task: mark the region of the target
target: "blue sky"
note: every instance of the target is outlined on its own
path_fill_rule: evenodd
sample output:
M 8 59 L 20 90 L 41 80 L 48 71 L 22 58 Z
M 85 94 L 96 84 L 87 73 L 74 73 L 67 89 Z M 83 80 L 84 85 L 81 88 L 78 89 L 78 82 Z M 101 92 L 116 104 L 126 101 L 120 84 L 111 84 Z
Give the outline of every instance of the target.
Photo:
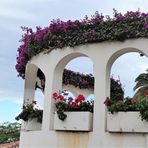
M 37 26 L 43 27 L 48 26 L 51 20 L 59 18 L 63 20 L 73 19 L 72 20 L 78 19 L 82 19 L 86 15 L 90 16 L 94 14 L 95 11 L 103 12 L 103 14 L 108 15 L 112 15 L 113 9 L 114 8 L 121 12 L 125 12 L 128 10 L 132 10 L 136 11 L 139 7 L 141 11 L 148 12 L 148 1 L 144 0 L 109 0 L 72 0 L 24 0 L 26 1 L 18 0 L 0 0 L 0 70 L 1 68 L 0 75 L 0 122 L 9 121 L 15 121 L 14 118 L 19 111 L 20 110 L 23 96 L 24 81 L 20 78 L 17 77 L 17 73 L 15 69 L 17 49 L 20 44 L 19 41 L 21 38 L 22 32 L 19 26 L 27 26 L 33 28 Z M 137 54 L 130 54 L 123 56 L 115 62 L 112 71 L 112 72 L 116 78 L 119 75 L 121 79 L 124 83 L 127 95 L 131 95 L 135 77 L 140 73 L 145 71 L 147 69 L 148 61 L 146 57 L 141 57 Z M 85 60 L 88 66 L 84 68 L 82 72 L 92 72 L 91 66 L 91 62 L 89 60 Z M 72 63 L 67 67 L 77 70 L 82 69 L 77 65 Z M 37 97 L 41 97 L 38 94 Z M 128 68 L 128 73 L 126 71 Z M 124 63 L 127 62 L 127 64 Z

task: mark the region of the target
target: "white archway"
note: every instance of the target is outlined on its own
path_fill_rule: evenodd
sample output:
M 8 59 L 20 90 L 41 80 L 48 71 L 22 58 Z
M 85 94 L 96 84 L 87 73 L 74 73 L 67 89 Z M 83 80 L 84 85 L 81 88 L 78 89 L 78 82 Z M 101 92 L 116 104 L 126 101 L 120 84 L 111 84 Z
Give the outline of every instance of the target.
M 93 90 L 89 90 L 87 91 L 86 89 L 86 91 L 82 89 L 81 91 L 80 89 L 73 87 L 75 86 L 70 86 L 70 87 L 65 86 L 62 84 L 63 74 L 64 69 L 68 62 L 75 58 L 80 57 L 88 57 L 89 59 L 88 55 L 87 55 L 82 52 L 75 52 L 73 53 L 68 54 L 64 56 L 62 57 L 64 58 L 59 59 L 59 60 L 56 65 L 54 69 L 53 77 L 53 81 L 52 92 L 59 92 L 57 91 L 66 89 L 71 92 L 76 96 L 82 92 L 82 95 L 84 92 L 84 96 L 86 96 L 91 93 L 93 92 Z M 53 124 L 54 115 L 52 114 L 55 110 L 54 104 L 53 100 L 51 100 L 51 104 L 50 117 L 50 129 L 53 129 L 53 126 L 54 122 Z
M 123 42 L 106 42 L 89 44 L 73 47 L 75 48 L 69 47 L 61 49 L 53 50 L 48 54 L 41 53 L 30 60 L 32 64 L 37 65 L 37 67 L 27 66 L 31 68 L 26 69 L 26 76 L 27 77 L 25 84 L 25 89 L 28 89 L 28 91 L 25 90 L 26 97 L 32 98 L 33 94 L 30 89 L 35 85 L 30 84 L 29 80 L 35 82 L 34 76 L 29 77 L 30 74 L 35 75 L 38 67 L 43 71 L 46 77 L 45 94 L 44 112 L 43 117 L 42 131 L 38 132 L 28 132 L 26 133 L 22 131 L 21 136 L 22 140 L 20 145 L 23 147 L 35 147 L 39 146 L 52 147 L 58 147 L 59 145 L 63 147 L 69 146 L 68 144 L 78 143 L 79 147 L 108 147 L 108 146 L 115 147 L 128 147 L 129 145 L 132 147 L 148 147 L 148 134 L 138 133 L 140 134 L 130 133 L 131 134 L 123 133 L 122 134 L 116 133 L 112 134 L 105 131 L 106 119 L 105 113 L 106 113 L 105 107 L 103 103 L 106 97 L 110 96 L 110 73 L 111 67 L 114 61 L 119 57 L 125 53 L 132 52 L 136 52 L 143 53 L 148 57 L 148 39 L 144 38 L 140 38 L 138 39 L 130 39 Z M 53 130 L 54 106 L 52 99 L 52 93 L 62 88 L 62 76 L 63 70 L 66 64 L 72 59 L 80 56 L 85 56 L 89 57 L 93 61 L 94 67 L 94 77 L 95 75 L 94 93 L 95 97 L 93 119 L 94 118 L 93 128 L 93 132 L 77 132 L 73 133 L 69 132 L 61 132 Z M 32 69 L 31 74 L 28 69 Z M 28 141 L 32 141 L 29 144 Z M 66 142 L 64 141 L 66 137 Z
M 110 94 L 110 80 L 111 68 L 114 62 L 121 56 L 127 53 L 134 52 L 141 54 L 141 53 L 148 57 L 148 56 L 145 51 L 139 50 L 141 49 L 133 48 L 131 47 L 132 48 L 128 47 L 130 48 L 126 48 L 120 49 L 112 54 L 108 61 L 106 69 L 106 83 L 109 84 L 105 86 L 107 86 L 106 91 L 107 89 L 107 95 L 109 98 Z

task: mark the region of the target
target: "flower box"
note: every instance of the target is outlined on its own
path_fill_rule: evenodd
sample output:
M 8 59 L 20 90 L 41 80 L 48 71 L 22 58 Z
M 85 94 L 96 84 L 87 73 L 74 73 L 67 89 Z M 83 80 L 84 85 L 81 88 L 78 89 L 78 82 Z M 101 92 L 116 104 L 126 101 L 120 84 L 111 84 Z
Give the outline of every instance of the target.
M 63 121 L 59 119 L 57 113 L 55 113 L 54 122 L 54 129 L 57 130 L 72 131 L 92 131 L 93 123 L 93 113 L 89 112 L 78 111 L 76 112 L 65 112 L 66 115 L 67 113 L 67 118 Z
M 110 132 L 127 132 L 134 133 L 132 132 L 139 133 L 148 133 L 148 122 L 147 122 L 143 120 L 142 122 L 140 115 L 140 113 L 136 111 L 130 111 L 128 112 L 120 112 L 112 114 L 109 112 L 107 112 L 107 131 Z
M 23 120 L 22 124 L 22 128 L 20 129 L 27 131 L 32 131 L 41 130 L 42 125 L 39 121 L 38 123 L 36 118 L 25 122 Z

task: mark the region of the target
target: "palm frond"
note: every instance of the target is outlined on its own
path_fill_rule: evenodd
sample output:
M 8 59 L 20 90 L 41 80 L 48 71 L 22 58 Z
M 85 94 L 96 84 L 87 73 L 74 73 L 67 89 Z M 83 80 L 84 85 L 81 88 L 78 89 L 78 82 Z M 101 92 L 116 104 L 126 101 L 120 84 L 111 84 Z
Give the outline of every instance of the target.
M 148 88 L 148 73 L 143 73 L 139 75 L 135 80 L 136 84 L 133 90 L 135 91 L 136 89 L 141 88 Z

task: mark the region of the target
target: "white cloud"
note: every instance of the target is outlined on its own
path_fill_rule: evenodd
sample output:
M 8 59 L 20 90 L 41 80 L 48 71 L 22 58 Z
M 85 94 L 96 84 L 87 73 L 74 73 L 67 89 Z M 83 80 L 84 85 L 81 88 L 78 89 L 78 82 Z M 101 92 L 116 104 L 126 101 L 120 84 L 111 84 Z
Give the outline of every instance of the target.
M 12 96 L 8 94 L 7 96 L 5 91 L 5 94 L 0 94 L 0 102 L 3 101 L 8 100 L 12 102 L 18 102 L 16 103 L 22 102 L 21 99 L 22 101 L 22 96 L 19 97 L 15 95 Z
M 9 101 L 8 100 L 12 102 L 18 103 L 18 104 L 22 103 L 23 94 L 22 93 L 18 93 L 13 90 L 11 90 L 1 89 L 0 92 L 0 102 L 3 101 L 7 101 L 5 100 Z
M 35 17 L 35 15 L 33 15 L 33 14 L 26 11 L 24 11 L 20 9 L 15 9 L 9 8 L 5 7 L 7 8 L 0 8 L 0 17 L 8 18 L 11 19 L 9 18 L 13 19 L 28 20 L 33 20 L 31 19 Z

